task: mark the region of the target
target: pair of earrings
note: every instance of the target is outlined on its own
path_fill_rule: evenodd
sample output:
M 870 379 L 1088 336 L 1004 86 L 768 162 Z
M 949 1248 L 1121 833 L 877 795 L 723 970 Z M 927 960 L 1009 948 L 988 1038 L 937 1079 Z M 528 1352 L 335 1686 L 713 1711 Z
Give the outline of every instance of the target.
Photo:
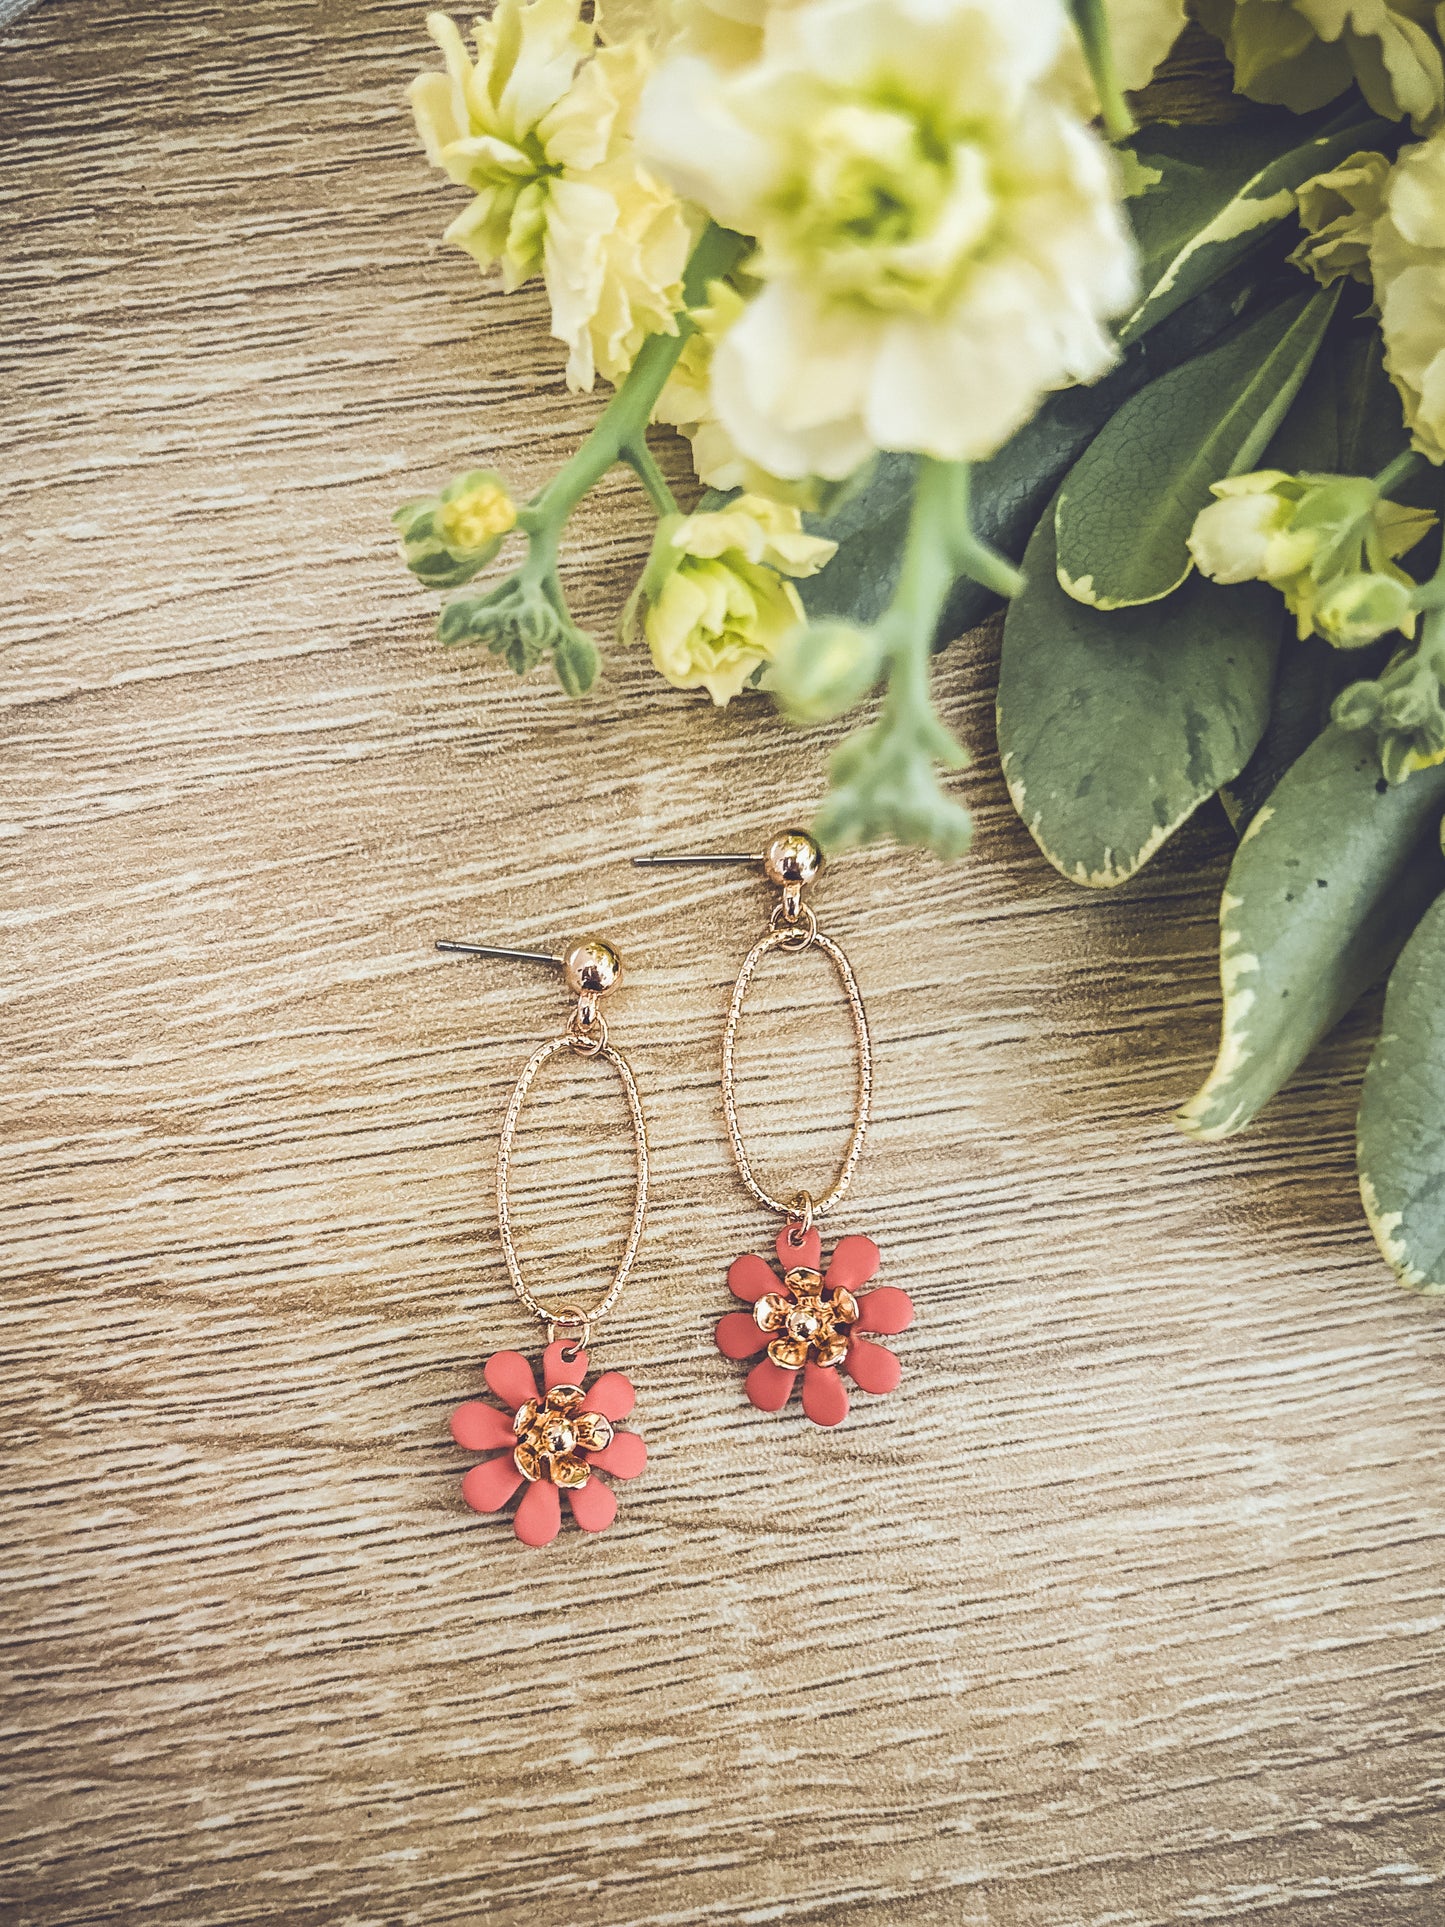
M 441 951 L 559 966 L 576 1003 L 564 1031 L 534 1051 L 516 1082 L 501 1133 L 497 1165 L 498 1228 L 508 1275 L 519 1302 L 547 1328 L 539 1382 L 520 1351 L 495 1352 L 484 1365 L 485 1384 L 503 1405 L 469 1400 L 451 1416 L 451 1436 L 466 1451 L 490 1454 L 462 1478 L 462 1497 L 475 1511 L 500 1512 L 524 1488 L 513 1519 L 516 1536 L 531 1546 L 547 1545 L 560 1530 L 562 1493 L 583 1531 L 603 1531 L 616 1517 L 617 1493 L 599 1473 L 624 1481 L 642 1472 L 647 1454 L 640 1434 L 621 1425 L 634 1409 L 635 1391 L 623 1373 L 606 1371 L 588 1387 L 590 1333 L 617 1304 L 637 1257 L 646 1215 L 649 1157 L 644 1113 L 632 1069 L 610 1041 L 599 1000 L 622 980 L 622 961 L 612 945 L 590 938 L 557 957 L 489 945 L 442 942 Z M 787 1405 L 801 1373 L 803 1412 L 819 1426 L 836 1426 L 848 1415 L 849 1395 L 841 1374 L 872 1395 L 893 1391 L 901 1375 L 897 1356 L 874 1338 L 904 1331 L 913 1319 L 911 1300 L 897 1287 L 870 1287 L 881 1262 L 875 1242 L 857 1234 L 839 1240 L 824 1271 L 818 1220 L 844 1197 L 864 1147 L 872 1093 L 872 1054 L 866 1011 L 843 948 L 821 931 L 803 892 L 822 869 L 822 853 L 812 837 L 795 829 L 773 838 L 762 858 L 732 855 L 639 857 L 639 867 L 697 863 L 757 865 L 781 894 L 766 930 L 751 947 L 738 973 L 722 1037 L 721 1094 L 729 1141 L 741 1180 L 756 1202 L 784 1219 L 775 1247 L 779 1270 L 754 1253 L 738 1257 L 726 1275 L 730 1290 L 750 1309 L 724 1314 L 715 1332 L 718 1349 L 731 1360 L 755 1359 L 744 1387 L 753 1406 L 772 1413 Z M 520 1113 L 539 1070 L 562 1050 L 606 1063 L 618 1076 L 627 1102 L 636 1155 L 634 1206 L 622 1259 L 601 1297 L 590 1308 L 543 1303 L 524 1280 L 511 1223 L 510 1167 Z M 736 1106 L 735 1047 L 744 1004 L 756 968 L 770 952 L 798 953 L 817 947 L 833 964 L 853 1021 L 858 1073 L 855 1119 L 842 1161 L 828 1190 L 816 1199 L 802 1189 L 781 1200 L 762 1188 L 747 1153 Z

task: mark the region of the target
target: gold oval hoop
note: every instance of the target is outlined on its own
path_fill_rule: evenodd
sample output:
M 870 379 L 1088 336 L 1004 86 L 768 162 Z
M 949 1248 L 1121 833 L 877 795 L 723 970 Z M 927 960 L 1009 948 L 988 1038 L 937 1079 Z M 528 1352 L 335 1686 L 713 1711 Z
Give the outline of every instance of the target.
M 635 1261 L 645 1219 L 649 1178 L 649 1162 L 645 1120 L 635 1080 L 627 1061 L 605 1041 L 605 1030 L 602 1037 L 587 1040 L 596 1047 L 578 1051 L 576 1036 L 569 1032 L 542 1045 L 529 1060 L 514 1087 L 499 1143 L 497 1166 L 498 1227 L 506 1266 L 515 1294 L 527 1310 L 550 1326 L 581 1324 L 584 1331 L 610 1311 L 624 1286 Z M 624 1252 L 607 1290 L 594 1306 L 581 1311 L 571 1302 L 552 1309 L 533 1295 L 523 1278 L 512 1232 L 509 1189 L 510 1165 L 517 1127 L 526 1097 L 539 1071 L 552 1057 L 565 1050 L 609 1063 L 616 1072 L 627 1100 L 636 1148 L 635 1206 Z
M 771 951 L 797 952 L 814 947 L 822 950 L 833 963 L 849 1005 L 857 1044 L 859 1076 L 855 1120 L 846 1153 L 830 1188 L 820 1198 L 810 1198 L 810 1221 L 820 1217 L 844 1196 L 861 1153 L 869 1119 L 872 1078 L 871 1044 L 866 1014 L 854 974 L 843 950 L 810 921 L 800 942 L 798 926 L 785 923 L 768 931 L 750 950 L 738 974 L 725 1027 L 722 1052 L 722 1093 L 729 1138 L 740 1177 L 752 1197 L 763 1206 L 790 1218 L 797 1215 L 797 1200 L 809 1194 L 797 1192 L 790 1203 L 771 1196 L 756 1180 L 742 1135 L 735 1100 L 735 1044 L 744 1001 L 758 963 Z

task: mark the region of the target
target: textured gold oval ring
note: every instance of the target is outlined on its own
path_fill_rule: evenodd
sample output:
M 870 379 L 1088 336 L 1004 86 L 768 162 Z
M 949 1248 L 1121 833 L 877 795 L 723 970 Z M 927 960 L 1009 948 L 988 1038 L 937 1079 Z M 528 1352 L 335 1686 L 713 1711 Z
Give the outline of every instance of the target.
M 580 1309 L 571 1303 L 551 1309 L 532 1293 L 524 1281 L 512 1231 L 509 1189 L 510 1165 L 519 1118 L 529 1091 L 540 1069 L 561 1051 L 577 1052 L 575 1036 L 569 1032 L 542 1045 L 529 1059 L 514 1088 L 499 1143 L 497 1166 L 498 1224 L 505 1262 L 516 1297 L 533 1315 L 550 1324 L 566 1324 Z M 583 1324 L 594 1324 L 613 1307 L 633 1267 L 645 1222 L 649 1176 L 649 1161 L 645 1122 L 638 1091 L 629 1064 L 613 1047 L 598 1039 L 596 1049 L 582 1053 L 588 1060 L 603 1059 L 616 1071 L 627 1101 L 636 1148 L 635 1204 L 624 1253 L 611 1281 L 598 1303 L 581 1311 Z
M 845 1155 L 829 1190 L 811 1201 L 811 1216 L 818 1219 L 845 1194 L 862 1150 L 869 1119 L 872 1078 L 871 1045 L 866 1014 L 854 974 L 842 948 L 814 927 L 806 944 L 799 945 L 796 929 L 786 925 L 768 931 L 753 947 L 743 962 L 736 982 L 724 1032 L 722 1055 L 722 1097 L 731 1146 L 741 1180 L 753 1198 L 765 1207 L 786 1216 L 795 1216 L 794 1204 L 771 1196 L 756 1180 L 741 1132 L 735 1100 L 735 1045 L 744 1002 L 756 968 L 763 957 L 773 950 L 792 952 L 814 947 L 823 950 L 834 966 L 849 1006 L 858 1052 L 858 1085 L 854 1124 Z

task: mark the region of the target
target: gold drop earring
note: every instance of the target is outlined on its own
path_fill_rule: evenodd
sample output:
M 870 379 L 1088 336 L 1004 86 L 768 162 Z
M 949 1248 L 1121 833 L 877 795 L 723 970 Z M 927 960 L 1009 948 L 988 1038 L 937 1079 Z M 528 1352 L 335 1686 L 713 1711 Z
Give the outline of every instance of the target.
M 566 1491 L 574 1519 L 585 1532 L 600 1532 L 612 1523 L 618 1506 L 615 1491 L 598 1473 L 626 1480 L 642 1472 L 647 1458 L 642 1436 L 619 1425 L 636 1403 L 633 1385 L 621 1372 L 606 1372 L 586 1387 L 590 1332 L 615 1306 L 633 1267 L 645 1223 L 649 1170 L 645 1119 L 631 1066 L 610 1043 L 598 1002 L 622 980 L 620 953 L 598 938 L 572 944 L 562 957 L 483 944 L 438 942 L 439 951 L 543 964 L 560 970 L 577 1001 L 564 1031 L 535 1050 L 516 1081 L 503 1126 L 497 1158 L 497 1226 L 508 1275 L 520 1304 L 547 1327 L 540 1387 L 528 1359 L 518 1351 L 495 1352 L 484 1362 L 483 1379 L 505 1409 L 477 1399 L 458 1406 L 449 1423 L 453 1438 L 465 1451 L 491 1454 L 467 1472 L 461 1484 L 463 1501 L 476 1512 L 497 1513 L 525 1486 L 513 1520 L 516 1538 L 534 1547 L 554 1540 L 561 1525 L 561 1494 Z M 510 1196 L 510 1166 L 520 1114 L 535 1078 L 549 1060 L 563 1051 L 607 1063 L 617 1074 L 627 1102 L 636 1150 L 635 1205 L 622 1258 L 602 1297 L 587 1311 L 567 1302 L 553 1308 L 536 1297 L 524 1279 L 513 1236 Z
M 745 956 L 736 981 L 723 1034 L 721 1069 L 722 1104 L 732 1153 L 743 1185 L 756 1202 L 786 1219 L 775 1245 L 781 1276 L 762 1258 L 749 1252 L 735 1260 L 728 1273 L 728 1286 L 751 1310 L 726 1314 L 716 1329 L 717 1348 L 729 1359 L 744 1360 L 766 1351 L 746 1376 L 745 1395 L 761 1411 L 780 1411 L 788 1402 L 800 1371 L 804 1415 L 819 1426 L 837 1426 L 848 1416 L 849 1396 L 842 1372 L 867 1393 L 880 1395 L 896 1389 L 901 1370 L 897 1356 L 870 1336 L 901 1333 L 913 1320 L 912 1300 L 900 1288 L 871 1286 L 881 1264 L 878 1246 L 869 1237 L 850 1235 L 839 1240 L 824 1271 L 817 1222 L 844 1197 L 864 1148 L 872 1095 L 872 1051 L 866 1012 L 850 963 L 841 947 L 819 929 L 815 914 L 802 898 L 823 867 L 823 852 L 809 833 L 791 829 L 773 837 L 763 855 L 659 855 L 633 858 L 638 867 L 695 864 L 758 866 L 781 893 L 767 929 Z M 735 1048 L 743 1007 L 756 967 L 772 950 L 790 954 L 820 949 L 835 969 L 853 1021 L 859 1079 L 853 1127 L 842 1162 L 828 1190 L 817 1199 L 801 1189 L 784 1199 L 773 1196 L 758 1181 L 745 1145 L 736 1107 Z

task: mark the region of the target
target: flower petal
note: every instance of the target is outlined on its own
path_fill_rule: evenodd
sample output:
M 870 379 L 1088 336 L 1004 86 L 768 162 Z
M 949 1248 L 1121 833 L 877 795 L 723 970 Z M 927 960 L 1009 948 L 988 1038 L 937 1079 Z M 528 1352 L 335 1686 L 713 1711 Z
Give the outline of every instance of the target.
M 484 1365 L 484 1377 L 488 1386 L 514 1413 L 527 1399 L 539 1396 L 530 1363 L 521 1353 L 514 1351 L 503 1351 L 492 1355 Z
M 835 1248 L 826 1272 L 826 1284 L 833 1289 L 842 1289 L 854 1292 L 873 1278 L 879 1268 L 880 1254 L 875 1241 L 863 1236 L 853 1235 L 841 1239 Z
M 455 1442 L 465 1450 L 480 1452 L 514 1448 L 516 1441 L 512 1423 L 508 1416 L 484 1401 L 469 1401 L 456 1408 L 450 1418 L 450 1431 Z
M 578 1412 L 574 1421 L 578 1451 L 602 1450 L 611 1440 L 613 1429 L 611 1421 L 602 1414 L 584 1409 Z
M 742 1359 L 754 1356 L 767 1342 L 767 1334 L 761 1330 L 753 1317 L 743 1311 L 725 1314 L 718 1324 L 715 1335 L 718 1348 L 723 1355 L 732 1359 Z
M 545 1388 L 550 1391 L 556 1385 L 582 1386 L 588 1368 L 588 1354 L 579 1348 L 569 1362 L 563 1355 L 564 1351 L 571 1351 L 571 1346 L 565 1341 L 557 1341 L 546 1348 L 543 1355 L 543 1376 Z
M 509 1453 L 474 1466 L 466 1473 L 461 1483 L 463 1501 L 472 1509 L 479 1512 L 496 1512 L 505 1505 L 522 1482 L 522 1476 Z
M 816 1228 L 801 1233 L 796 1226 L 788 1225 L 779 1235 L 776 1245 L 779 1262 L 785 1272 L 796 1269 L 819 1270 L 821 1258 L 821 1236 Z
M 601 1450 L 585 1454 L 592 1465 L 619 1478 L 628 1479 L 638 1476 L 645 1468 L 647 1457 L 645 1442 L 640 1434 L 630 1431 L 617 1431 L 609 1445 Z
M 599 1532 L 606 1529 L 615 1519 L 617 1508 L 616 1493 L 603 1481 L 592 1477 L 582 1486 L 568 1493 L 572 1512 L 578 1526 L 586 1532 Z
M 881 1287 L 861 1296 L 859 1300 L 860 1316 L 855 1330 L 887 1334 L 895 1334 L 906 1330 L 912 1322 L 914 1314 L 913 1304 L 908 1294 L 895 1287 Z
M 630 1380 L 619 1372 L 610 1372 L 600 1376 L 584 1394 L 583 1411 L 599 1413 L 614 1422 L 624 1419 L 632 1412 L 635 1404 L 635 1390 Z
M 753 1254 L 747 1254 L 736 1259 L 729 1270 L 727 1282 L 734 1295 L 752 1304 L 766 1294 L 777 1289 L 781 1280 L 765 1260 Z
M 883 1395 L 896 1389 L 901 1375 L 901 1365 L 896 1355 L 889 1349 L 855 1337 L 849 1348 L 843 1368 L 859 1387 L 872 1395 Z
M 514 1517 L 514 1530 L 517 1538 L 526 1544 L 536 1547 L 544 1546 L 557 1536 L 561 1520 L 560 1493 L 556 1486 L 546 1481 L 538 1481 L 528 1487 Z
M 748 1398 L 759 1410 L 778 1411 L 786 1404 L 791 1394 L 796 1376 L 795 1372 L 781 1368 L 769 1359 L 763 1359 L 749 1374 L 745 1382 L 745 1391 Z
M 768 1356 L 779 1366 L 788 1370 L 797 1370 L 807 1361 L 809 1350 L 809 1340 L 785 1334 L 772 1339 L 768 1346 Z
M 754 1307 L 753 1320 L 760 1330 L 767 1332 L 778 1332 L 785 1328 L 789 1313 L 795 1308 L 796 1300 L 790 1288 L 780 1292 L 769 1292 L 758 1299 Z
M 848 1393 L 836 1369 L 810 1363 L 804 1368 L 802 1401 L 805 1414 L 815 1424 L 829 1427 L 841 1424 L 848 1414 L 849 1406 Z

